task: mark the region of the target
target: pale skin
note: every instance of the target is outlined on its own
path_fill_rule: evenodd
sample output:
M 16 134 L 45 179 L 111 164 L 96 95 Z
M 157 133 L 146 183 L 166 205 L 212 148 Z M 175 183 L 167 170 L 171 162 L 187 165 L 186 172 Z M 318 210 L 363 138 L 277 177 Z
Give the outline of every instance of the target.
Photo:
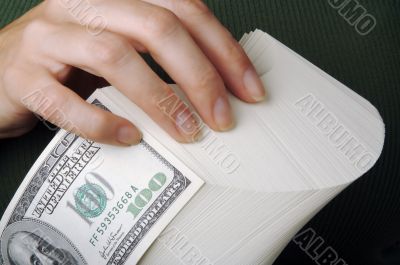
M 92 106 L 65 85 L 65 80 L 72 74 L 72 70 L 78 68 L 105 79 L 141 108 L 156 122 L 177 141 L 186 142 L 191 140 L 179 129 L 179 125 L 157 106 L 157 102 L 172 93 L 168 85 L 157 76 L 140 56 L 138 52 L 148 52 L 155 59 L 183 90 L 205 123 L 212 129 L 218 131 L 225 131 L 233 128 L 234 120 L 228 98 L 229 91 L 242 100 L 249 103 L 254 103 L 264 100 L 265 90 L 253 66 L 241 47 L 204 4 L 198 0 L 94 0 L 87 2 L 95 8 L 108 25 L 98 34 L 90 34 L 85 26 L 59 3 L 67 0 L 51 0 L 43 2 L 23 16 L 0 31 L 0 138 L 17 137 L 31 130 L 37 121 L 33 112 L 52 123 L 97 142 L 122 146 L 137 144 L 141 139 L 140 129 L 123 118 Z M 23 99 L 36 91 L 45 98 L 47 103 L 46 107 L 23 104 Z M 63 114 L 63 123 L 55 113 L 54 108 Z

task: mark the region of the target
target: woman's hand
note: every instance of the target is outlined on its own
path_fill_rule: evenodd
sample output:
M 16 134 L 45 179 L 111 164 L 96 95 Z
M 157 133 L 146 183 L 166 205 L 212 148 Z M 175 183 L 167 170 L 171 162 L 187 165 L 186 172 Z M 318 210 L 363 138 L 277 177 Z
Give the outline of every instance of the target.
M 47 0 L 17 20 L 0 31 L 0 138 L 19 136 L 32 128 L 36 121 L 34 112 L 50 122 L 94 141 L 117 145 L 131 145 L 139 142 L 141 137 L 139 130 L 127 120 L 90 105 L 63 84 L 73 68 L 80 68 L 92 74 L 103 77 L 144 110 L 149 116 L 178 141 L 186 142 L 188 139 L 173 119 L 169 118 L 156 104 L 173 92 L 149 67 L 137 52 L 149 52 L 184 91 L 205 123 L 215 130 L 222 131 L 229 129 L 234 124 L 224 82 L 237 97 L 247 102 L 256 102 L 262 100 L 265 95 L 264 88 L 251 63 L 240 46 L 200 0 L 94 0 L 89 2 L 85 0 Z M 35 99 L 26 103 L 30 97 Z

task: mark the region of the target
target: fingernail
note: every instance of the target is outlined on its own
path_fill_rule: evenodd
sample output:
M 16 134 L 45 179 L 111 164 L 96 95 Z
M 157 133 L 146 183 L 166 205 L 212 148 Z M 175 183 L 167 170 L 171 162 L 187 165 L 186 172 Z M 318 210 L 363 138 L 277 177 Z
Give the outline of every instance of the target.
M 141 135 L 138 135 L 138 132 L 134 127 L 130 126 L 124 126 L 120 128 L 119 129 L 117 133 L 117 141 L 124 145 L 134 145 L 139 143 L 141 139 Z
M 264 86 L 259 77 L 257 73 L 252 66 L 245 73 L 243 79 L 243 80 L 245 87 L 253 99 L 258 102 L 264 100 L 265 98 L 265 90 Z
M 225 131 L 228 130 L 233 127 L 234 124 L 230 105 L 227 98 L 223 97 L 219 97 L 216 101 L 214 107 L 214 115 L 215 123 L 216 121 L 218 127 L 221 131 Z

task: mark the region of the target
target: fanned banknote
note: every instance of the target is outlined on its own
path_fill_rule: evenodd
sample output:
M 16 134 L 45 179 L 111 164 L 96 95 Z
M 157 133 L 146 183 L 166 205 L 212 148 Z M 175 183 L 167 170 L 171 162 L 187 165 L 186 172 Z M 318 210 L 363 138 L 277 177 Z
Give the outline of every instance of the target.
M 138 107 L 112 86 L 97 90 L 88 101 L 96 105 L 130 120 L 142 130 L 144 138 L 138 146 L 120 148 L 98 144 L 61 131 L 44 151 L 26 177 L 3 216 L 0 227 L 1 235 L 1 260 L 6 264 L 69 264 L 89 264 L 208 265 L 212 264 L 243 265 L 271 264 L 294 235 L 316 213 L 342 190 L 370 169 L 380 156 L 384 141 L 384 125 L 378 112 L 370 103 L 262 31 L 257 30 L 244 36 L 240 42 L 254 64 L 268 91 L 268 99 L 262 103 L 249 105 L 231 96 L 232 107 L 238 124 L 232 131 L 224 133 L 213 132 L 193 115 L 185 128 L 195 135 L 200 131 L 202 137 L 195 144 L 180 144 L 173 140 Z M 165 99 L 159 107 L 168 113 L 174 97 Z M 340 259 L 332 254 L 328 258 L 332 265 Z M 185 99 L 176 86 L 172 86 L 179 96 Z M 320 253 L 319 258 L 324 259 L 327 254 Z
M 202 185 L 204 182 L 177 160 L 167 158 L 172 156 L 148 136 L 138 146 L 119 148 L 95 143 L 64 131 L 60 131 L 31 169 L 3 218 L 2 222 L 1 251 L 3 262 L 7 264 L 115 264 L 136 263 L 162 230 Z M 105 106 L 94 94 L 92 103 L 107 110 L 111 106 Z

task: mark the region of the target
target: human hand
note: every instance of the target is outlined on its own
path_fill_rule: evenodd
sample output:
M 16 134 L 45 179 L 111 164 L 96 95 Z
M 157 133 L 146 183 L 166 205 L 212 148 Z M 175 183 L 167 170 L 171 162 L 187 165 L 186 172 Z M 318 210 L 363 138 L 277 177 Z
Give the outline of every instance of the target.
M 205 123 L 215 130 L 224 131 L 232 127 L 234 123 L 224 83 L 237 97 L 249 103 L 260 101 L 265 97 L 264 88 L 251 63 L 240 46 L 200 0 L 149 0 L 143 1 L 121 0 L 109 1 L 105 0 L 79 1 L 88 5 L 98 22 L 104 22 L 104 28 L 97 32 L 95 28 L 90 28 L 90 11 L 83 17 L 77 17 L 81 11 L 68 6 L 68 0 L 50 0 L 45 1 L 17 20 L 0 31 L 0 138 L 15 137 L 27 132 L 34 126 L 36 119 L 34 113 L 63 128 L 95 141 L 116 145 L 131 145 L 139 142 L 141 137 L 139 130 L 127 120 L 93 106 L 86 102 L 64 84 L 73 68 L 80 68 L 90 73 L 104 78 L 134 102 L 175 139 L 182 142 L 190 141 L 174 119 L 170 119 L 157 105 L 160 100 L 173 93 L 167 84 L 160 79 L 142 59 L 138 52 L 149 52 L 183 90 Z M 28 105 L 22 101 L 31 95 L 40 95 L 41 98 Z

